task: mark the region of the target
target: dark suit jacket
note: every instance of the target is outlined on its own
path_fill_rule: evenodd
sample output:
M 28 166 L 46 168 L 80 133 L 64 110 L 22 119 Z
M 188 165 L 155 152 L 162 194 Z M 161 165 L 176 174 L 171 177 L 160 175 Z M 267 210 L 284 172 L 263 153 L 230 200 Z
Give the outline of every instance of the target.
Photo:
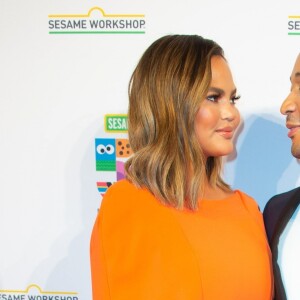
M 300 187 L 297 188 L 285 193 L 277 195 L 271 198 L 266 205 L 263 213 L 266 230 L 268 238 L 272 253 L 275 289 L 275 300 L 287 300 L 282 280 L 281 278 L 280 269 L 277 262 L 278 256 L 278 247 L 279 239 L 282 233 L 288 222 L 298 206 L 300 202 Z

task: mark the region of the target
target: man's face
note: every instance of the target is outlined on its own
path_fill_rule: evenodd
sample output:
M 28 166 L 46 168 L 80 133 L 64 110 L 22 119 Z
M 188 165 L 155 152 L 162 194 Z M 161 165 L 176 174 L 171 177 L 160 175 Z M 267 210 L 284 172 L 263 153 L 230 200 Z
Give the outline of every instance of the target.
M 291 139 L 292 143 L 291 153 L 297 158 L 300 158 L 300 54 L 299 54 L 296 61 L 290 78 L 291 82 L 291 89 L 289 94 L 282 104 L 281 108 L 280 110 L 282 114 L 286 115 L 286 126 L 289 130 L 288 135 Z

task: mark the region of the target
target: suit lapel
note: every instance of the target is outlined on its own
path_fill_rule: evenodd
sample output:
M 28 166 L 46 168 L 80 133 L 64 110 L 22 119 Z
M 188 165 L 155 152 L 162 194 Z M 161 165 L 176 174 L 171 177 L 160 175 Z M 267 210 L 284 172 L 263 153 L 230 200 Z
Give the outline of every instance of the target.
M 278 246 L 280 237 L 293 214 L 298 206 L 300 202 L 300 189 L 298 189 L 296 193 L 289 199 L 287 199 L 287 204 L 283 208 L 277 223 L 276 222 L 274 233 L 271 239 L 270 243 L 272 251 L 272 255 L 274 271 L 275 293 L 275 300 L 286 300 L 287 298 L 285 292 L 284 286 L 282 280 L 279 266 L 277 262 L 278 258 Z

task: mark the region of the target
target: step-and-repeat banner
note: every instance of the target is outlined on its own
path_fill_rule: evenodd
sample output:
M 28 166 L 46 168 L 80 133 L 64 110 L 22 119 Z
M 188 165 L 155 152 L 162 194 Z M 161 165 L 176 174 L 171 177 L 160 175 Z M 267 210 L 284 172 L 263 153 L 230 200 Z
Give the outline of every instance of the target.
M 300 167 L 290 153 L 290 141 L 287 136 L 284 117 L 279 112 L 280 105 L 290 89 L 289 77 L 296 57 L 300 51 L 300 5 L 294 1 L 266 1 L 212 0 L 163 1 L 107 0 L 103 1 L 55 0 L 34 1 L 0 0 L 0 231 L 0 300 L 91 300 L 89 253 L 90 234 L 102 196 L 112 183 L 124 177 L 124 162 L 132 154 L 127 137 L 127 89 L 130 76 L 143 51 L 156 39 L 167 34 L 197 34 L 217 41 L 225 50 L 241 99 L 237 104 L 243 119 L 236 141 L 236 152 L 226 159 L 224 171 L 226 180 L 235 188 L 241 189 L 254 197 L 262 208 L 272 195 L 297 187 L 300 180 Z

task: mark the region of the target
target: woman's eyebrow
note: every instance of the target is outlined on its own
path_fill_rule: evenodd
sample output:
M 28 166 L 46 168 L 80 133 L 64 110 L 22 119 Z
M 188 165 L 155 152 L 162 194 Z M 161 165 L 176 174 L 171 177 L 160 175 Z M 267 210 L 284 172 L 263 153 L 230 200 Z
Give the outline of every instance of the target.
M 224 90 L 216 87 L 209 87 L 209 91 L 219 93 L 220 94 L 224 93 Z
M 226 92 L 222 89 L 215 87 L 210 87 L 208 91 L 210 92 L 214 92 L 222 95 L 223 94 Z M 236 94 L 237 90 L 236 87 L 233 91 L 232 89 L 231 95 L 232 95 Z M 300 73 L 299 74 L 300 76 Z

